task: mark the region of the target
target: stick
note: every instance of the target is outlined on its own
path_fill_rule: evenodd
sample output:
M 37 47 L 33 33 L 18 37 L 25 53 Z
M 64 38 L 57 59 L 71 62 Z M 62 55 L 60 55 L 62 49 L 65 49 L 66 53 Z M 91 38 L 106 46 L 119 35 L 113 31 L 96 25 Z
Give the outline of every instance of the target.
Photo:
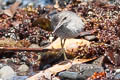
M 5 52 L 10 52 L 14 51 L 12 52 L 19 51 L 26 51 L 30 52 L 28 51 L 33 52 L 42 52 L 53 51 L 57 51 L 61 49 L 58 49 L 54 50 L 56 49 L 51 49 L 39 48 L 16 48 L 4 47 L 0 47 L 0 51 Z

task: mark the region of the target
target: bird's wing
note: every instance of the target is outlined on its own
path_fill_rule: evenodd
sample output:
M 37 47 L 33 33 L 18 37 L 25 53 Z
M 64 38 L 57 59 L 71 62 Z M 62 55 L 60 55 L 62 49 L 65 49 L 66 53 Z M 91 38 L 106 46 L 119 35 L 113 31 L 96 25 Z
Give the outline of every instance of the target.
M 63 27 L 67 26 L 70 21 L 71 20 L 67 20 L 66 21 L 67 17 L 64 17 L 64 19 L 63 17 L 55 28 L 53 32 L 54 34 L 56 31 L 57 30 L 61 27 Z

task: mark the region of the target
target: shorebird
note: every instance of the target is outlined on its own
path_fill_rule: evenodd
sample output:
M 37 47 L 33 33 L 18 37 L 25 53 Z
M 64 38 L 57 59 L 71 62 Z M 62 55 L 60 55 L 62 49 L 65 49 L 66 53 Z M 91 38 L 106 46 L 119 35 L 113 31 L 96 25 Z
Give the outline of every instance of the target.
M 51 22 L 53 27 L 54 28 L 53 33 L 54 34 L 59 37 L 60 37 L 61 41 L 61 47 L 63 51 L 64 59 L 67 60 L 67 57 L 65 53 L 64 47 L 65 41 L 65 40 L 69 38 L 73 38 L 79 36 L 80 34 L 80 32 L 84 31 L 84 23 L 80 17 L 75 13 L 71 11 L 61 11 L 63 12 L 58 12 L 58 13 L 53 15 L 51 18 Z M 64 42 L 62 42 L 63 40 Z

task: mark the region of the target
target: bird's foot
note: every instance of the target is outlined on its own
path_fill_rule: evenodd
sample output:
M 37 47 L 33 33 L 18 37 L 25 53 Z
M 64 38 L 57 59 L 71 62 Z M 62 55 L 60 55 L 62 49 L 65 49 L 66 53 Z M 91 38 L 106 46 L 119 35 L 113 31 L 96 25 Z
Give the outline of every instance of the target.
M 67 57 L 64 49 L 62 49 L 63 57 L 64 55 L 64 60 L 66 60 L 67 62 L 68 58 Z
M 64 55 L 64 60 L 68 60 L 68 59 L 65 52 L 63 53 Z

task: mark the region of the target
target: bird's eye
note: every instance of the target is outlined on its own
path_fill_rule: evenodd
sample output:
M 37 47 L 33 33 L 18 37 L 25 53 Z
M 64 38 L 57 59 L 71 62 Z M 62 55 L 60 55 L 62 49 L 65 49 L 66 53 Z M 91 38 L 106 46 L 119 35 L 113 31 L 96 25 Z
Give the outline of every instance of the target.
M 63 20 L 66 20 L 67 18 L 68 17 L 64 17 Z

